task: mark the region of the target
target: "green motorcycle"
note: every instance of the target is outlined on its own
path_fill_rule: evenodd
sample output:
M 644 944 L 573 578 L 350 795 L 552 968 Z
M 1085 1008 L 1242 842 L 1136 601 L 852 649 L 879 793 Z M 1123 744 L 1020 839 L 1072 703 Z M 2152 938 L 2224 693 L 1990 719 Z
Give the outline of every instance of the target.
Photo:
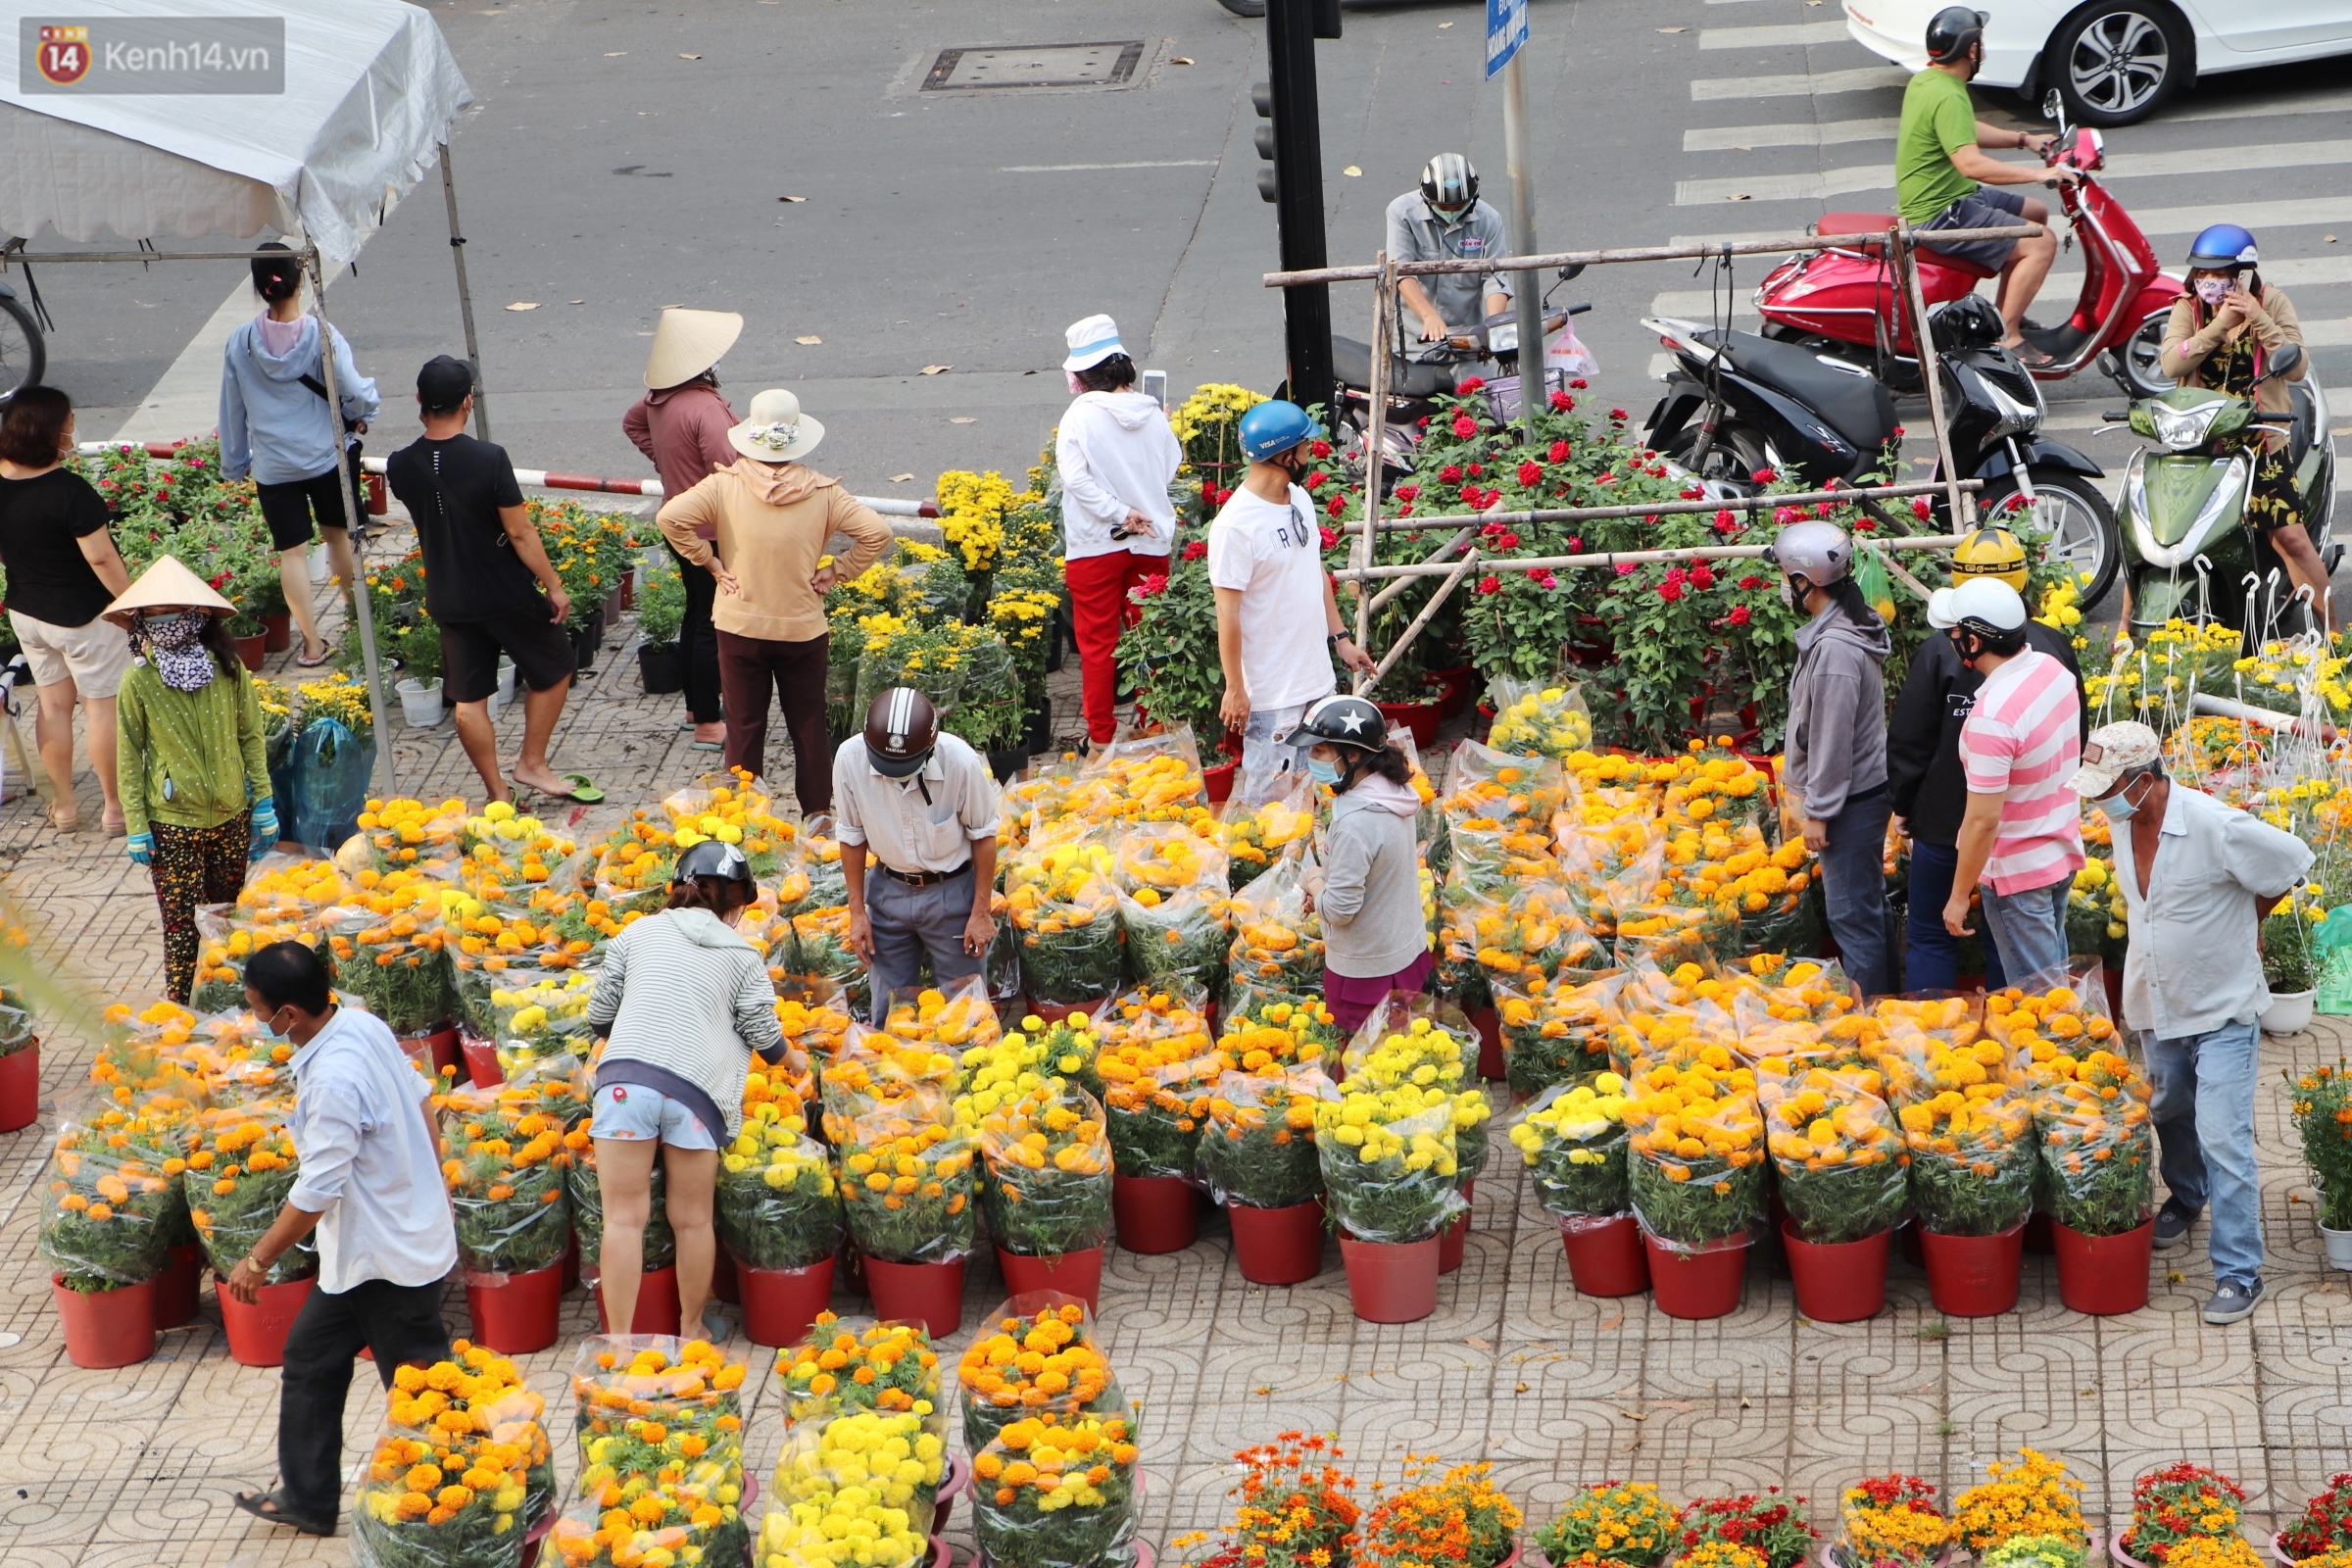
M 2128 626 L 2135 634 L 2175 619 L 2213 619 L 2257 636 L 2303 630 L 2310 612 L 2276 551 L 2244 518 L 2260 450 L 2258 426 L 2283 426 L 2302 524 L 2331 573 L 2343 550 L 2328 540 L 2335 494 L 2335 470 L 2326 395 L 2314 374 L 2288 384 L 2290 413 L 2266 416 L 2246 397 L 2197 388 L 2175 388 L 2104 418 L 2130 427 L 2164 450 L 2134 452 L 2125 467 L 2118 509 L 2127 565 Z M 2302 349 L 2289 343 L 2270 358 L 2268 379 L 2283 379 L 2303 361 Z

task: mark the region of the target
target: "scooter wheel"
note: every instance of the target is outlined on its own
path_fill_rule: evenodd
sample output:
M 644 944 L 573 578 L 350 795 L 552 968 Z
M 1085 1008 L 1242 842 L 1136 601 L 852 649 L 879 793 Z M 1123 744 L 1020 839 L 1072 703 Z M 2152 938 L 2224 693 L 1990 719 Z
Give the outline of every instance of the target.
M 2121 538 L 2115 513 L 2103 494 L 2083 477 L 2056 469 L 2030 473 L 2038 505 L 2032 525 L 2048 538 L 2050 554 L 2072 561 L 2078 570 L 2088 577 L 2078 602 L 2085 612 L 2096 606 L 2113 587 L 2121 557 Z M 2013 474 L 1989 482 L 1978 500 L 1979 516 L 1987 523 L 2001 521 L 2019 490 Z

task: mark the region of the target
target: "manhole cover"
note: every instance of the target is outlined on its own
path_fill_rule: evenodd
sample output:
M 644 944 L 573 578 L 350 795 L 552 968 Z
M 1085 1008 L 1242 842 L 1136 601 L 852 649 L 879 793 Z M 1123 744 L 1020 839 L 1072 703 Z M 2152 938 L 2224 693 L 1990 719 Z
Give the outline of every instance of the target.
M 921 91 L 995 88 L 1113 86 L 1130 80 L 1146 47 L 1141 39 L 1103 42 L 943 49 L 923 82 Z

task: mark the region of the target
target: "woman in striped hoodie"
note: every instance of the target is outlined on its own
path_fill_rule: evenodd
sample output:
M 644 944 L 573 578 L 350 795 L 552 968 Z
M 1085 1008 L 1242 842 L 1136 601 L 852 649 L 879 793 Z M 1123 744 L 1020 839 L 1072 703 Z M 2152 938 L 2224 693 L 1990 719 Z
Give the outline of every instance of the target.
M 642 1281 L 644 1230 L 650 1217 L 652 1169 L 658 1152 L 665 1164 L 667 1216 L 676 1235 L 680 1321 L 687 1335 L 700 1335 L 715 1258 L 713 1208 L 719 1149 L 739 1134 L 744 1088 L 753 1054 L 771 1064 L 785 1054 L 770 979 L 760 954 L 733 926 L 756 893 L 748 860 L 738 847 L 711 838 L 690 846 L 678 858 L 665 909 L 627 926 L 609 948 L 590 1004 L 590 1025 L 608 1041 L 597 1065 L 591 1127 L 606 1224 L 599 1261 L 604 1307 L 611 1332 L 629 1333 Z

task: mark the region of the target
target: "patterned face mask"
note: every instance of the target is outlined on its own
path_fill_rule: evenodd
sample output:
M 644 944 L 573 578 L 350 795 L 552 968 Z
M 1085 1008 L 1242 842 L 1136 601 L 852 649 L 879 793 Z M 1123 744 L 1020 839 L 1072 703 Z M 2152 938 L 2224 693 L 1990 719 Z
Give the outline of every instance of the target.
M 202 645 L 203 615 L 184 612 L 164 615 L 141 615 L 140 630 L 151 660 L 164 683 L 172 690 L 191 693 L 205 688 L 218 672 L 210 652 Z
M 2229 296 L 2233 282 L 2227 278 L 2199 277 L 2194 280 L 2194 288 L 2200 299 L 2210 308 L 2217 308 Z

